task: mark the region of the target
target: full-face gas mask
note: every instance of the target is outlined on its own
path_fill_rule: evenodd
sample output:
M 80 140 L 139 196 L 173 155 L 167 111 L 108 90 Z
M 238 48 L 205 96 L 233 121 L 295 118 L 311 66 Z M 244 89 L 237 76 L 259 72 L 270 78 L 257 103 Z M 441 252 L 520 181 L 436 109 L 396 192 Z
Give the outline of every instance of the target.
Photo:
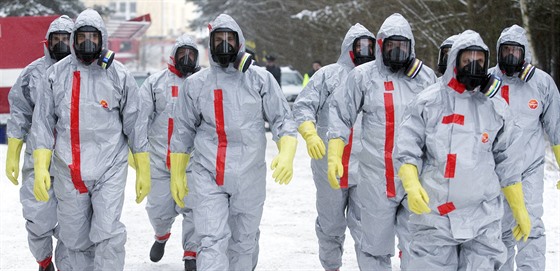
M 411 40 L 405 37 L 397 35 L 393 35 L 384 39 L 382 49 L 382 53 L 383 61 L 384 65 L 388 67 L 394 73 L 398 72 L 399 70 L 404 69 L 404 72 L 408 77 L 415 78 L 421 69 L 423 65 L 422 61 L 418 59 L 411 57 Z
M 512 76 L 516 73 L 519 73 L 519 78 L 526 82 L 530 80 L 534 73 L 535 67 L 529 63 L 525 63 L 525 50 L 524 46 L 516 42 L 506 42 L 501 44 L 500 44 L 498 52 L 498 63 L 501 70 L 508 76 Z
M 245 72 L 251 64 L 252 58 L 250 54 L 244 51 L 242 52 L 239 51 L 239 40 L 238 33 L 228 28 L 216 28 L 210 35 L 210 47 L 212 59 L 224 68 L 228 67 L 230 63 L 234 63 L 234 67 L 240 71 Z
M 352 59 L 353 63 L 357 66 L 375 60 L 374 48 L 375 40 L 369 36 L 365 35 L 359 37 L 354 40 L 352 48 Z
M 184 76 L 192 74 L 198 71 L 199 69 L 197 66 L 198 53 L 197 49 L 191 46 L 182 46 L 177 49 L 174 58 L 175 64 L 175 68 Z
M 490 74 L 488 74 L 488 51 L 479 46 L 471 46 L 459 51 L 457 55 L 456 65 L 457 73 L 457 81 L 464 85 L 467 90 L 473 91 L 478 87 L 480 87 L 480 92 L 491 98 L 496 94 L 501 85 L 501 79 Z
M 92 63 L 97 59 L 97 64 L 106 69 L 110 66 L 114 58 L 114 52 L 109 50 L 102 48 L 102 35 L 100 31 L 96 28 L 92 26 L 82 26 L 75 31 L 74 36 L 74 49 L 77 57 L 83 64 L 88 65 Z
M 66 31 L 56 31 L 50 33 L 48 39 L 48 50 L 51 58 L 57 61 L 62 59 L 71 53 L 69 45 L 70 33 Z
M 442 45 L 439 50 L 438 61 L 438 72 L 439 70 L 440 74 L 444 74 L 446 70 L 447 66 L 448 57 L 448 53 L 450 49 L 453 46 L 450 44 L 444 44 L 446 45 Z

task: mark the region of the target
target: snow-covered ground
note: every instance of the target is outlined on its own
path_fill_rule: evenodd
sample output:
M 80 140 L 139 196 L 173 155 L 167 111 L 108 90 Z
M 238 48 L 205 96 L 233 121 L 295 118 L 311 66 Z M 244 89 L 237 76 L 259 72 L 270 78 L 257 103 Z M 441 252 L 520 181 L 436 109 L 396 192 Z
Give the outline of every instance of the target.
M 270 170 L 267 175 L 267 194 L 261 226 L 260 255 L 257 270 L 322 270 L 318 257 L 318 246 L 314 228 L 316 214 L 315 205 L 315 190 L 304 141 L 300 137 L 294 165 L 294 178 L 288 186 L 277 185 L 272 179 Z M 144 270 L 183 270 L 180 225 L 178 221 L 174 224 L 170 241 L 167 245 L 165 257 L 158 263 L 152 263 L 149 259 L 149 250 L 153 242 L 153 233 L 145 209 L 145 201 L 140 204 L 135 204 L 134 173 L 131 169 L 128 179 L 124 209 L 121 220 L 127 226 L 128 238 L 126 245 L 126 261 L 125 270 L 135 271 Z M 28 248 L 25 226 L 19 199 L 19 187 L 15 187 L 4 175 L 4 171 L 7 149 L 6 145 L 0 145 L 0 199 L 0 270 L 37 270 L 37 265 Z M 547 231 L 547 270 L 560 270 L 560 192 L 554 186 L 559 178 L 558 169 L 550 151 L 547 154 L 545 180 L 545 208 L 544 220 Z M 358 270 L 353 247 L 353 240 L 347 231 L 342 270 Z M 267 161 L 269 164 L 277 153 L 276 146 L 268 133 L 269 142 L 267 148 Z M 393 269 L 398 270 L 399 260 L 393 257 Z

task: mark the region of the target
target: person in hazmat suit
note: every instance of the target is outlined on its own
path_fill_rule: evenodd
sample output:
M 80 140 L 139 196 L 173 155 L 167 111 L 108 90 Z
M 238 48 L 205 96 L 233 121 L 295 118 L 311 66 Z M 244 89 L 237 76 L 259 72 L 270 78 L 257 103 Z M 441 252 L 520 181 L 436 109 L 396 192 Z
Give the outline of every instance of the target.
M 560 161 L 560 96 L 556 85 L 551 76 L 531 64 L 531 54 L 525 30 L 516 24 L 503 30 L 497 42 L 498 64 L 490 69 L 490 73 L 502 78 L 503 82 L 501 90 L 498 94 L 506 101 L 516 117 L 517 122 L 523 131 L 521 140 L 527 145 L 522 149 L 523 157 L 521 177 L 526 206 L 531 220 L 531 233 L 526 242 L 515 242 L 512 230 L 515 222 L 511 209 L 506 203 L 502 227 L 503 234 L 502 239 L 506 246 L 508 255 L 503 270 L 514 270 L 514 258 L 517 265 L 517 270 L 545 270 L 546 241 L 544 224 L 542 220 L 543 210 L 543 204 L 545 149 L 547 145 L 545 138 L 545 131 L 548 136 L 557 161 Z M 517 257 L 515 252 L 517 246 Z
M 458 35 L 452 35 L 442 42 L 442 43 L 439 48 L 438 57 L 438 64 L 437 70 L 440 76 L 444 74 L 447 67 L 448 55 L 448 53 L 454 42 L 457 39 Z
M 171 228 L 176 216 L 182 213 L 183 217 L 182 241 L 184 252 L 185 270 L 196 270 L 196 260 L 197 242 L 194 236 L 194 224 L 192 216 L 190 197 L 185 198 L 188 203 L 184 208 L 179 208 L 171 196 L 170 187 L 170 158 L 169 143 L 172 136 L 174 120 L 172 114 L 173 106 L 179 95 L 180 87 L 187 77 L 200 70 L 198 49 L 193 39 L 187 35 L 182 35 L 176 41 L 171 51 L 166 69 L 152 75 L 145 80 L 139 91 L 152 99 L 147 108 L 141 108 L 150 114 L 150 120 L 148 126 L 148 140 L 150 153 L 151 173 L 152 180 L 150 193 L 147 198 L 146 210 L 155 233 L 155 241 L 150 251 L 150 260 L 157 263 L 163 257 L 165 245 L 171 234 Z
M 58 216 L 61 239 L 67 247 L 72 270 L 124 270 L 126 233 L 125 225 L 119 221 L 122 212 L 127 174 L 127 157 L 129 145 L 133 153 L 136 166 L 136 200 L 139 204 L 150 191 L 150 169 L 147 136 L 148 117 L 140 109 L 146 106 L 148 98 L 142 97 L 134 78 L 120 62 L 113 60 L 114 53 L 106 49 L 108 36 L 103 20 L 96 11 L 88 9 L 78 14 L 70 39 L 71 56 L 66 57 L 49 68 L 39 88 L 39 97 L 36 101 L 31 132 L 31 141 L 35 144 L 33 153 L 35 178 L 34 193 L 37 200 L 48 201 L 51 186 L 49 170 L 50 165 L 55 179 L 54 190 L 58 203 Z
M 349 72 L 355 67 L 375 59 L 374 51 L 375 39 L 374 35 L 359 23 L 352 26 L 347 32 L 340 49 L 341 53 L 336 63 L 328 65 L 317 71 L 310 81 L 298 96 L 293 106 L 293 114 L 300 133 L 306 141 L 308 153 L 312 159 L 311 166 L 316 189 L 316 206 L 318 215 L 315 225 L 316 232 L 319 242 L 319 258 L 324 270 L 336 270 L 341 267 L 346 228 L 349 228 L 355 243 L 356 252 L 359 252 L 360 226 L 360 207 L 357 197 L 357 185 L 359 181 L 357 153 L 361 152 L 360 135 L 361 131 L 360 123 L 355 123 L 349 141 L 344 150 L 343 158 L 344 174 L 332 189 L 327 176 L 327 160 L 325 147 L 327 143 L 327 134 L 329 118 L 329 105 L 334 91 L 346 91 L 344 83 Z
M 399 248 L 402 252 L 401 266 L 406 263 L 407 251 L 407 221 L 409 213 L 402 204 L 405 194 L 396 175 L 393 159 L 393 148 L 405 107 L 422 89 L 434 83 L 436 79 L 434 72 L 415 57 L 414 47 L 415 43 L 412 31 L 406 19 L 401 14 L 393 14 L 387 18 L 379 29 L 375 49 L 376 60 L 356 67 L 349 73 L 345 85 L 345 91 L 335 91 L 330 106 L 328 136 L 328 180 L 334 187 L 338 182 L 337 178 L 344 175 L 342 160 L 343 147 L 349 142 L 351 131 L 359 112 L 363 112 L 361 141 L 363 148 L 359 155 L 360 182 L 357 191 L 359 201 L 363 207 L 361 213 L 362 237 L 360 243 L 360 249 L 363 256 L 361 266 L 366 269 L 380 270 L 392 268 L 390 257 L 394 255 L 395 233 L 399 238 Z
M 529 217 L 523 201 L 521 182 L 520 128 L 516 123 L 505 101 L 496 95 L 501 83 L 499 78 L 488 74 L 488 48 L 478 33 L 468 30 L 460 35 L 450 49 L 447 68 L 441 81 L 425 89 L 407 106 L 397 139 L 395 158 L 399 167 L 399 176 L 407 193 L 409 209 L 414 213 L 409 217 L 409 227 L 411 234 L 409 268 L 417 270 L 497 270 L 505 261 L 505 247 L 501 241 L 501 220 L 503 212 L 502 190 L 513 209 L 517 224 L 513 231 L 517 239 L 528 237 L 531 229 Z
M 228 15 L 222 14 L 209 24 L 211 65 L 186 79 L 174 108 L 174 129 L 171 141 L 171 193 L 178 206 L 184 206 L 183 199 L 190 187 L 195 204 L 193 208 L 196 233 L 201 239 L 197 255 L 197 270 L 249 270 L 253 268 L 252 254 L 256 246 L 258 230 L 265 200 L 266 171 L 265 156 L 266 145 L 265 120 L 269 122 L 273 138 L 277 142 L 279 153 L 272 162 L 271 168 L 275 169 L 272 176 L 280 185 L 289 183 L 293 173 L 293 163 L 297 142 L 297 132 L 289 106 L 273 76 L 264 69 L 251 65 L 250 55 L 245 52 L 245 40 L 239 25 Z M 192 174 L 187 181 L 185 170 L 192 154 Z
M 8 150 L 6 158 L 6 172 L 8 179 L 17 185 L 19 173 L 19 162 L 22 145 L 28 138 L 33 119 L 32 119 L 34 107 L 39 94 L 41 79 L 46 73 L 47 69 L 55 63 L 70 54 L 69 39 L 75 23 L 67 15 L 63 15 L 51 22 L 46 35 L 44 45 L 44 56 L 34 61 L 24 69 L 11 89 L 8 96 L 10 107 L 10 115 L 7 122 Z M 52 263 L 53 250 L 52 237 L 58 235 L 57 218 L 56 212 L 57 208 L 57 202 L 52 190 L 48 192 L 51 199 L 46 202 L 37 201 L 33 193 L 34 179 L 32 150 L 31 145 L 28 141 L 24 154 L 24 161 L 22 169 L 22 186 L 20 190 L 20 201 L 22 205 L 23 215 L 26 220 L 26 227 L 28 234 L 28 243 L 31 252 L 39 264 L 39 270 L 54 271 L 55 267 Z M 62 241 L 58 239 L 56 247 L 55 260 L 57 268 L 61 270 L 69 269 L 67 257 L 67 251 Z

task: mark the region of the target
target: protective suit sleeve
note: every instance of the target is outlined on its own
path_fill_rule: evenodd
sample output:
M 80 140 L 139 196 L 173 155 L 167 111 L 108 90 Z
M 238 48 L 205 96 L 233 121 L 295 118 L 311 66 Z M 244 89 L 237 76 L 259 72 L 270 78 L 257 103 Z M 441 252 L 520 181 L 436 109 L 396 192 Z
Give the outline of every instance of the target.
M 429 198 L 427 193 L 424 189 L 420 183 L 418 175 L 418 171 L 416 166 L 411 164 L 403 164 L 399 170 L 398 175 L 402 182 L 404 188 L 408 195 L 408 206 L 410 210 L 416 214 L 430 213 L 429 202 Z
M 279 150 L 279 154 L 274 158 L 271 164 L 271 169 L 274 171 L 272 176 L 278 184 L 287 184 L 291 181 L 293 174 L 293 162 L 297 145 L 297 138 L 292 136 L 284 136 L 279 139 L 277 146 Z
M 528 212 L 525 205 L 523 192 L 522 188 L 522 184 L 523 183 L 519 182 L 512 185 L 502 188 L 502 190 L 511 209 L 514 217 L 517 223 L 513 230 L 513 234 L 516 240 L 520 240 L 523 236 L 525 241 L 527 241 L 531 230 L 531 223 Z
M 31 127 L 34 104 L 33 99 L 37 93 L 36 89 L 42 82 L 41 76 L 38 73 L 42 75 L 44 71 L 38 69 L 41 58 L 26 67 L 13 85 L 8 94 L 8 99 L 10 107 L 10 113 L 9 118 L 7 121 L 7 137 L 16 138 L 24 140 L 27 136 Z
M 190 154 L 180 153 L 170 153 L 170 176 L 171 174 L 170 183 L 170 188 L 171 194 L 175 202 L 179 207 L 184 208 L 185 206 L 183 198 L 188 194 L 188 189 L 186 173 L 187 166 L 189 162 L 190 158 Z
M 273 138 L 275 141 L 284 136 L 288 136 L 297 137 L 297 127 L 292 117 L 292 113 L 280 87 L 275 80 L 271 73 L 264 71 L 257 71 L 263 80 L 262 83 L 261 94 L 263 102 L 263 107 L 265 116 L 269 123 Z
M 53 91 L 51 85 L 52 77 L 55 76 L 53 72 L 53 65 L 47 71 L 46 75 L 41 82 L 37 90 L 37 97 L 33 113 L 33 119 L 31 132 L 27 141 L 27 144 L 31 144 L 31 149 L 47 149 L 52 150 L 54 147 L 54 134 L 56 119 L 54 108 L 55 108 Z
M 503 126 L 498 132 L 493 144 L 492 148 L 495 164 L 495 171 L 499 178 L 501 187 L 507 187 L 521 180 L 522 166 L 522 147 L 521 140 L 522 129 L 515 121 L 511 112 L 505 101 L 499 97 L 495 97 L 491 99 L 494 103 L 496 111 L 503 119 Z
M 322 159 L 326 151 L 324 143 L 322 139 L 318 136 L 317 131 L 313 122 L 309 121 L 305 121 L 299 126 L 298 131 L 306 141 L 307 149 L 308 153 L 310 157 L 317 160 Z
M 144 109 L 146 109 L 151 101 L 147 94 L 139 90 L 136 82 L 128 70 L 125 74 L 124 82 L 122 86 L 123 90 L 123 94 L 126 98 L 121 100 L 123 131 L 128 138 L 130 148 L 133 154 L 134 153 L 148 152 L 148 124 L 150 111 Z
M 194 147 L 194 140 L 197 128 L 201 123 L 201 116 L 200 111 L 194 101 L 195 97 L 192 96 L 197 94 L 193 91 L 179 91 L 179 95 L 177 100 L 173 106 L 173 111 L 172 115 L 174 120 L 173 135 L 170 142 L 170 149 L 171 153 L 181 153 L 185 154 L 193 152 Z M 191 82 L 191 78 L 187 78 L 183 83 L 180 89 L 182 90 L 191 89 L 194 84 Z
M 142 202 L 144 198 L 148 195 L 151 189 L 151 184 L 150 161 L 150 157 L 148 152 L 144 152 L 140 153 L 136 153 L 133 155 L 136 166 L 136 202 L 138 203 Z
M 560 93 L 552 77 L 538 69 L 536 75 L 543 75 L 538 77 L 534 76 L 532 80 L 538 79 L 537 84 L 539 91 L 544 99 L 543 104 L 544 107 L 541 116 L 541 121 L 546 132 L 550 140 L 552 146 L 560 145 Z
M 52 155 L 52 151 L 48 149 L 37 149 L 33 151 L 34 167 L 35 178 L 34 183 L 34 189 L 33 189 L 36 200 L 46 202 L 49 200 L 49 196 L 48 191 L 51 186 L 51 178 L 49 170 Z
M 6 161 L 6 175 L 11 182 L 15 185 L 18 185 L 19 169 L 19 164 L 22 146 L 24 142 L 20 139 L 14 138 L 8 138 L 8 147 Z
M 560 145 L 556 145 L 551 148 L 553 148 L 553 152 L 555 156 L 556 160 L 556 161 L 560 168 Z M 557 189 L 560 190 L 560 180 L 558 180 L 556 186 Z
M 328 179 L 330 185 L 332 189 L 340 189 L 339 179 L 343 175 L 344 169 L 342 163 L 342 157 L 344 149 L 345 144 L 343 140 L 339 138 L 334 138 L 329 140 L 328 145 L 328 167 L 327 171 Z
M 321 80 L 317 80 L 313 79 L 308 83 L 298 95 L 293 105 L 293 114 L 295 122 L 299 126 L 306 121 L 311 121 L 315 123 L 322 103 L 326 102 L 321 100 L 321 90 L 323 90 L 323 85 Z M 319 78 L 324 80 L 323 76 L 324 70 L 319 70 L 315 78 Z
M 405 164 L 410 164 L 420 166 L 422 165 L 423 148 L 425 144 L 426 130 L 426 123 L 423 117 L 423 109 L 425 106 L 426 100 L 420 94 L 410 102 L 405 109 L 401 123 L 399 127 L 399 132 L 396 139 L 394 154 L 395 168 L 399 168 Z
M 134 157 L 130 149 L 129 148 L 128 157 L 128 165 L 131 167 L 135 170 L 136 170 L 136 165 Z
M 346 80 L 346 82 L 334 90 L 330 97 L 329 110 L 329 114 L 328 139 L 341 138 L 344 142 L 348 142 L 352 127 L 356 120 L 358 113 L 362 110 L 364 94 L 360 86 L 364 77 L 359 73 L 357 69 L 353 69 L 349 74 Z

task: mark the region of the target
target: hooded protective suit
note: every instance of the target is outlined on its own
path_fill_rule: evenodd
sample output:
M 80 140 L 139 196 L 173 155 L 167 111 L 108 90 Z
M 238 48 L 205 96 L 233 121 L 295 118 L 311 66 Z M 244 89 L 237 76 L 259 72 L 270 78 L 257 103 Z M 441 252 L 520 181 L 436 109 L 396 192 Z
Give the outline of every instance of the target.
M 175 67 L 175 56 L 178 48 L 185 46 L 197 47 L 196 43 L 186 34 L 178 38 L 171 51 L 167 69 L 163 70 L 148 77 L 139 90 L 152 99 L 148 107 L 143 109 L 150 113 L 150 119 L 148 127 L 148 137 L 150 153 L 152 188 L 147 198 L 146 210 L 155 233 L 155 239 L 164 243 L 169 237 L 171 228 L 177 214 L 183 214 L 183 228 L 182 237 L 183 241 L 184 257 L 192 258 L 196 257 L 197 242 L 194 238 L 194 225 L 191 208 L 193 204 L 190 200 L 190 196 L 186 197 L 187 205 L 182 209 L 177 206 L 170 193 L 169 146 L 173 130 L 173 106 L 178 96 L 180 87 L 190 74 L 184 76 Z M 195 64 L 199 70 L 198 57 Z
M 48 192 L 51 199 L 47 202 L 37 201 L 33 193 L 34 176 L 32 151 L 31 144 L 27 143 L 25 151 L 22 172 L 22 186 L 20 190 L 20 200 L 23 210 L 23 215 L 26 220 L 26 228 L 28 232 L 28 241 L 31 252 L 39 263 L 48 258 L 49 263 L 52 256 L 52 235 L 58 235 L 56 208 L 57 208 L 57 201 L 52 190 Z M 48 45 L 44 43 L 44 56 L 34 61 L 24 69 L 11 89 L 8 96 L 10 107 L 10 116 L 7 122 L 7 137 L 26 141 L 32 124 L 32 116 L 36 101 L 39 95 L 41 81 L 48 68 L 57 61 L 50 56 Z M 68 16 L 62 15 L 51 23 L 45 37 L 47 42 L 51 33 L 58 31 L 72 32 L 74 23 Z M 56 249 L 56 266 L 63 271 L 69 269 L 66 247 L 59 239 Z
M 394 254 L 394 243 L 395 229 L 401 240 L 399 247 L 406 258 L 405 238 L 406 228 L 406 208 L 401 212 L 404 218 L 402 223 L 396 223 L 398 209 L 404 196 L 404 191 L 398 182 L 392 158 L 394 143 L 405 106 L 423 89 L 436 81 L 434 71 L 424 65 L 415 78 L 410 78 L 400 70 L 396 73 L 391 72 L 382 62 L 382 44 L 386 38 L 395 35 L 401 35 L 411 40 L 411 57 L 415 57 L 414 48 L 414 39 L 409 23 L 399 14 L 393 14 L 385 20 L 378 33 L 375 49 L 376 60 L 356 67 L 350 72 L 346 81 L 346 91 L 336 91 L 331 102 L 329 120 L 328 139 L 341 138 L 348 143 L 351 128 L 356 120 L 358 112 L 363 112 L 361 141 L 363 148 L 359 155 L 361 181 L 357 190 L 362 207 L 361 213 L 362 237 L 360 243 L 361 251 L 367 255 L 366 261 L 359 265 L 372 269 L 390 269 L 390 256 Z
M 545 270 L 546 239 L 544 225 L 542 220 L 543 210 L 544 163 L 545 149 L 547 145 L 544 134 L 546 132 L 552 146 L 560 145 L 560 97 L 557 86 L 551 77 L 537 67 L 533 76 L 528 82 L 521 80 L 518 72 L 509 77 L 497 65 L 489 71 L 498 76 L 502 77 L 503 83 L 500 94 L 509 105 L 523 131 L 521 141 L 525 143 L 523 155 L 522 174 L 523 189 L 527 208 L 531 219 L 532 231 L 527 242 L 516 242 L 511 234 L 515 222 L 508 204 L 506 204 L 502 228 L 504 232 L 502 237 L 508 251 L 508 255 L 506 263 L 502 270 L 514 270 L 514 256 L 518 270 Z M 524 29 L 516 24 L 503 30 L 497 44 L 497 53 L 501 44 L 507 42 L 516 42 L 524 46 L 525 50 L 524 63 L 531 63 L 531 53 Z M 517 256 L 515 256 L 515 246 L 517 246 Z
M 36 100 L 31 137 L 35 149 L 54 149 L 51 168 L 56 180 L 54 188 L 58 203 L 58 215 L 60 230 L 60 237 L 68 248 L 70 261 L 74 270 L 123 270 L 124 264 L 126 233 L 125 226 L 119 221 L 122 210 L 127 172 L 127 156 L 129 145 L 133 153 L 148 152 L 147 133 L 148 116 L 139 115 L 149 99 L 143 99 L 134 78 L 120 62 L 115 61 L 106 69 L 94 63 L 85 65 L 77 59 L 74 48 L 74 36 L 77 29 L 83 26 L 93 26 L 101 32 L 103 48 L 107 47 L 107 31 L 101 17 L 96 11 L 89 9 L 80 13 L 75 23 L 71 37 L 71 54 L 48 69 L 40 89 L 40 98 Z
M 340 186 L 347 189 L 334 190 L 330 187 L 327 176 L 327 154 L 320 160 L 311 159 L 311 165 L 314 181 L 317 189 L 316 204 L 318 215 L 315 226 L 319 244 L 319 256 L 322 266 L 327 270 L 337 270 L 342 264 L 342 257 L 346 226 L 348 226 L 355 241 L 356 247 L 356 252 L 359 252 L 360 226 L 360 207 L 358 202 L 356 188 L 359 181 L 357 153 L 361 151 L 362 147 L 360 142 L 361 132 L 360 122 L 353 125 L 353 135 L 350 144 L 346 146 L 347 158 L 343 164 L 348 170 L 342 178 Z M 335 89 L 340 88 L 336 91 L 346 91 L 344 83 L 349 72 L 356 66 L 353 61 L 353 41 L 360 37 L 367 36 L 375 40 L 374 35 L 359 23 L 351 27 L 346 34 L 341 46 L 341 54 L 336 63 L 324 67 L 317 71 L 295 101 L 293 107 L 293 115 L 298 126 L 307 120 L 316 123 L 318 134 L 327 146 L 327 134 L 329 119 L 329 105 L 332 99 L 331 95 Z
M 405 164 L 412 164 L 418 168 L 420 183 L 428 194 L 430 213 L 418 215 L 411 214 L 409 220 L 412 236 L 409 266 L 419 270 L 435 270 L 444 268 L 452 270 L 497 270 L 505 260 L 505 249 L 501 241 L 500 221 L 503 213 L 503 205 L 500 188 L 511 185 L 521 180 L 519 147 L 521 130 L 514 120 L 504 100 L 499 97 L 488 98 L 475 87 L 475 91 L 466 91 L 463 85 L 456 80 L 456 60 L 459 51 L 470 46 L 478 46 L 488 50 L 478 33 L 468 30 L 458 37 L 449 52 L 449 59 L 446 70 L 441 81 L 425 89 L 407 107 L 397 139 L 395 158 L 399 166 Z
M 451 47 L 455 41 L 458 37 L 460 35 L 452 35 L 442 42 L 439 48 L 440 48 L 440 54 L 441 52 L 441 48 L 445 46 L 447 46 Z M 438 76 L 438 81 L 440 81 L 441 76 L 439 78 Z M 440 62 L 439 64 L 438 62 L 438 70 L 439 68 Z M 445 63 L 445 67 L 446 67 L 446 63 Z M 444 63 L 440 63 L 443 64 L 444 64 Z M 440 74 L 442 75 L 444 74 Z
M 296 136 L 296 129 L 289 106 L 273 76 L 264 69 L 251 66 L 244 73 L 236 69 L 233 62 L 224 68 L 210 58 L 211 66 L 187 78 L 183 86 L 174 110 L 174 129 L 171 145 L 171 153 L 194 153 L 190 161 L 192 173 L 188 180 L 189 188 L 195 202 L 194 215 L 196 233 L 201 237 L 201 243 L 197 255 L 197 269 L 202 270 L 251 270 L 253 266 L 251 254 L 254 250 L 265 198 L 266 170 L 265 158 L 266 142 L 264 123 L 268 120 L 274 141 L 283 136 Z M 245 52 L 245 40 L 239 26 L 229 15 L 221 14 L 209 26 L 211 34 L 217 29 L 228 28 L 238 33 L 239 41 L 239 52 Z

